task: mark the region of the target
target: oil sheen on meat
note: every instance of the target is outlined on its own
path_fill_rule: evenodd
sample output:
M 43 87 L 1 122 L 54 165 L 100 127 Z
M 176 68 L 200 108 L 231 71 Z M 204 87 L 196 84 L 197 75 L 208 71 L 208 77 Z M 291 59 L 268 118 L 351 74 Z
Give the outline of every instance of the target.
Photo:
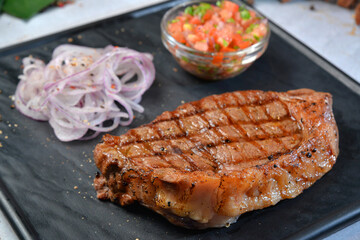
M 188 228 L 198 229 L 227 226 L 236 221 L 239 216 L 246 212 L 274 205 L 281 200 L 296 197 L 332 168 L 338 155 L 338 131 L 332 111 L 332 96 L 328 93 L 317 92 L 307 89 L 300 89 L 281 93 L 257 91 L 240 91 L 205 97 L 198 101 L 186 103 L 178 107 L 175 111 L 163 113 L 150 123 L 131 130 L 121 136 L 104 135 L 102 143 L 96 146 L 94 153 L 95 162 L 101 173 L 97 175 L 94 183 L 99 199 L 108 199 L 124 206 L 136 201 L 166 217 L 172 223 Z

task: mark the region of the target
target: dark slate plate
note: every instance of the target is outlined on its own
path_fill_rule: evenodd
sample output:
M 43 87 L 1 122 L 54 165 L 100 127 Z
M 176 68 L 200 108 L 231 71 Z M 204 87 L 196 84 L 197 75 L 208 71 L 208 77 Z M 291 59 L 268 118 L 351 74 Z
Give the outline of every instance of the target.
M 204 82 L 186 73 L 179 67 L 161 44 L 160 35 L 160 20 L 164 13 L 161 7 L 169 5 L 161 5 L 64 33 L 59 34 L 0 52 L 0 112 L 2 116 L 0 140 L 2 144 L 0 151 L 1 200 L 2 206 L 20 236 L 24 238 L 57 239 L 189 239 L 280 239 L 288 237 L 307 238 L 319 236 L 350 220 L 359 217 L 360 181 L 360 120 L 360 97 L 286 41 L 273 32 L 268 50 L 252 67 L 238 77 L 218 82 Z M 138 115 L 130 127 L 136 127 L 152 120 L 163 111 L 173 109 L 184 101 L 196 100 L 211 94 L 218 94 L 230 91 L 253 89 L 283 91 L 299 88 L 311 88 L 315 90 L 330 92 L 334 98 L 334 112 L 340 133 L 340 155 L 333 169 L 309 189 L 295 199 L 281 201 L 275 206 L 245 214 L 229 228 L 213 229 L 201 231 L 188 230 L 173 226 L 160 216 L 145 208 L 138 205 L 123 208 L 111 203 L 97 200 L 92 183 L 97 170 L 92 159 L 92 149 L 100 141 L 100 137 L 90 141 L 65 143 L 58 141 L 48 123 L 34 121 L 21 115 L 17 110 L 9 108 L 12 103 L 9 97 L 14 93 L 20 72 L 21 61 L 16 59 L 31 55 L 48 61 L 54 48 L 60 44 L 67 43 L 69 38 L 73 38 L 73 43 L 93 47 L 103 47 L 109 44 L 129 47 L 141 51 L 153 53 L 155 57 L 154 62 L 157 70 L 155 83 L 143 97 L 142 104 L 146 109 L 145 113 Z M 116 135 L 126 132 L 129 128 L 123 127 L 111 132 Z

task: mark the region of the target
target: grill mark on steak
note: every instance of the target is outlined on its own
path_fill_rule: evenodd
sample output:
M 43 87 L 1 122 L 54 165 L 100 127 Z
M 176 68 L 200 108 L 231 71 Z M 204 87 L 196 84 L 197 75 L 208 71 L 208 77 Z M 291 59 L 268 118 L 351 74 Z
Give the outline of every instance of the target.
M 275 95 L 271 97 L 273 98 L 269 98 L 265 100 L 263 100 L 259 99 L 258 101 L 246 102 L 237 101 L 236 104 L 227 104 L 229 105 L 223 104 L 219 105 L 218 107 L 222 109 L 226 108 L 235 107 L 239 107 L 249 105 L 254 106 L 265 105 L 274 101 L 278 100 L 278 96 Z M 204 107 L 204 108 L 200 110 L 190 111 L 183 114 L 177 116 L 173 115 L 171 118 L 167 119 L 156 119 L 151 123 L 154 124 L 161 122 L 176 120 L 180 118 L 190 117 L 204 112 L 219 109 L 215 107 Z M 228 95 L 226 94 L 220 98 L 224 99 L 229 98 L 235 97 L 230 94 Z
M 150 139 L 140 140 L 142 139 L 133 140 L 132 138 L 131 140 L 121 144 L 121 146 L 125 146 L 134 144 L 139 143 L 156 141 L 161 140 L 167 140 L 190 136 L 193 134 L 186 133 L 184 129 L 182 132 L 178 134 L 174 135 L 163 135 L 163 133 L 162 132 L 158 130 L 160 137 L 153 137 Z M 273 119 L 266 120 L 262 121 L 259 121 L 258 124 L 271 123 L 277 122 L 290 119 L 291 118 L 287 115 L 277 120 Z M 215 125 L 207 127 L 202 129 L 203 131 L 208 130 L 214 129 L 218 127 L 224 126 L 228 126 L 224 124 L 220 125 Z M 236 124 L 240 124 L 238 125 L 244 124 L 253 123 L 253 121 L 236 121 Z M 227 115 L 228 120 L 233 122 L 233 121 L 229 115 L 224 111 L 223 113 L 226 117 Z M 178 119 L 174 120 L 171 120 L 176 123 L 177 123 L 176 127 L 177 126 L 180 130 L 182 126 L 178 124 L 178 123 Z M 152 126 L 157 124 L 150 124 L 146 125 L 143 127 L 148 127 L 152 129 L 156 129 Z M 171 122 L 170 120 L 167 122 Z M 166 121 L 161 121 L 164 122 Z
M 163 140 L 158 140 L 157 146 L 163 146 L 163 147 L 156 149 L 151 145 L 152 141 L 143 141 L 139 147 L 139 144 L 132 145 L 140 149 L 139 154 L 135 154 L 124 146 L 119 146 L 119 151 L 127 157 L 132 159 L 139 158 L 146 158 L 154 156 L 159 157 L 164 162 L 168 162 L 167 155 L 179 154 L 182 157 L 184 161 L 188 162 L 191 166 L 190 170 L 200 169 L 194 163 L 193 154 L 197 155 L 203 159 L 212 159 L 212 162 L 206 161 L 215 173 L 218 169 L 217 157 L 209 151 L 219 146 L 228 144 L 230 145 L 240 143 L 249 143 L 254 145 L 255 147 L 260 146 L 262 149 L 263 157 L 276 154 L 264 149 L 262 143 L 266 140 L 274 140 L 282 143 L 281 139 L 288 137 L 295 138 L 300 135 L 300 129 L 292 127 L 291 132 L 283 130 L 281 134 L 268 134 L 266 130 L 259 124 L 257 126 L 263 130 L 264 136 L 249 136 L 246 134 L 246 130 L 242 130 L 243 137 L 239 137 L 235 140 L 232 139 L 230 144 L 222 139 L 227 139 L 227 136 L 223 136 L 217 131 L 216 143 L 205 142 L 199 143 L 194 142 L 193 138 L 187 138 L 183 137 L 184 141 L 190 141 L 189 145 L 193 145 L 187 150 L 174 145 L 169 142 L 165 145 Z M 130 131 L 128 133 L 136 138 L 140 138 L 135 131 Z M 257 157 L 251 157 L 249 158 L 243 158 L 242 161 L 253 161 Z M 290 150 L 286 147 L 282 147 L 285 149 L 279 152 L 286 154 Z M 234 129 L 245 129 L 240 126 L 242 124 L 235 124 L 236 128 Z M 160 130 L 154 127 L 157 125 L 150 125 L 156 132 Z M 181 151 L 181 153 L 172 151 L 173 149 L 177 149 Z M 296 145 L 291 147 L 295 147 L 301 142 L 298 140 Z M 144 147 L 148 151 L 142 151 L 140 150 Z M 204 157 L 201 153 L 205 153 L 207 154 Z M 287 125 L 280 122 L 279 125 Z M 201 134 L 197 138 L 203 138 Z M 292 124 L 296 122 L 288 122 Z
M 208 164 L 212 167 L 214 171 L 218 168 L 218 164 L 216 161 L 216 160 L 208 150 L 208 148 L 203 145 L 199 142 L 200 143 L 196 143 L 193 139 L 194 138 L 189 137 L 190 142 L 195 144 L 194 145 L 200 150 L 200 152 L 204 153 L 204 159 L 207 159 L 205 158 L 212 160 L 212 162 L 208 162 Z M 198 114 L 202 121 L 207 122 L 207 121 L 204 116 L 203 117 L 204 111 L 200 113 L 198 105 L 193 103 L 188 103 L 200 114 Z M 217 131 L 216 130 L 215 135 L 216 133 L 218 137 L 219 135 Z M 211 128 L 209 127 L 208 127 L 206 131 L 209 131 L 207 130 Z
M 261 128 L 261 124 L 266 123 L 271 123 L 289 119 L 289 115 L 286 115 L 279 119 L 274 120 L 271 116 L 267 116 L 268 119 L 264 119 L 259 121 L 253 118 L 249 111 L 246 108 L 246 104 L 242 104 L 239 96 L 231 97 L 238 103 L 230 105 L 219 104 L 219 102 L 223 101 L 224 96 L 220 98 L 211 98 L 215 105 L 215 108 L 209 108 L 212 109 L 220 109 L 221 113 L 225 116 L 229 123 L 246 138 L 243 139 L 239 138 L 237 142 L 246 141 L 253 145 L 263 153 L 270 155 L 261 145 L 256 142 L 256 140 L 261 140 L 274 137 L 274 140 L 280 143 L 279 137 L 289 136 L 290 134 L 275 135 L 271 136 L 263 129 Z M 194 147 L 189 151 L 184 151 L 181 149 L 183 153 L 179 155 L 192 166 L 190 170 L 200 169 L 194 163 L 193 154 L 199 156 L 203 160 L 202 163 L 204 163 L 215 170 L 216 172 L 218 163 L 215 156 L 208 150 L 208 148 L 196 142 L 194 142 L 190 136 L 195 136 L 186 131 L 184 125 L 181 120 L 185 118 L 176 117 L 172 115 L 167 122 L 174 122 L 176 126 L 180 131 L 180 133 L 174 136 L 164 134 L 157 126 L 156 122 L 147 125 L 146 127 L 150 128 L 160 136 L 164 140 L 172 139 L 172 140 L 186 137 L 190 141 L 190 145 L 195 147 L 198 151 L 194 152 Z M 161 160 L 167 162 L 163 155 L 172 154 L 167 151 L 165 152 L 157 152 L 149 146 L 150 142 L 159 141 L 159 138 L 152 138 L 139 141 L 128 142 L 120 145 L 123 147 L 132 144 L 137 144 L 142 143 L 145 149 L 149 152 L 154 152 Z M 227 106 L 236 106 L 244 112 L 246 116 L 251 121 L 239 121 L 235 123 L 225 110 Z M 265 138 L 260 136 L 258 136 L 254 139 L 248 136 L 246 130 L 240 126 L 245 123 L 251 123 L 262 129 L 266 136 Z M 201 130 L 207 131 L 213 128 L 219 142 L 211 147 L 216 147 L 221 144 L 226 144 L 230 141 L 219 132 L 219 128 L 222 125 L 213 127 L 209 125 Z M 274 98 L 264 100 L 259 98 L 254 100 L 249 100 L 247 97 L 243 96 L 241 98 L 250 103 L 259 103 L 256 107 L 260 108 L 262 112 L 266 114 L 266 110 L 264 110 L 265 105 L 273 102 Z M 193 114 L 188 116 L 197 116 L 204 122 L 208 122 L 203 115 L 208 111 L 203 111 L 199 110 L 199 106 L 190 103 L 190 106 L 194 109 Z M 130 131 L 130 134 L 134 137 L 131 139 L 142 139 L 135 131 Z M 141 154 L 139 155 L 131 156 L 131 158 L 142 157 L 148 157 L 151 155 Z M 171 149 L 178 149 L 175 147 L 170 143 Z M 287 152 L 285 145 L 283 153 Z M 253 157 L 248 160 L 253 161 Z M 211 162 L 207 160 L 211 158 Z M 187 153 L 192 152 L 190 155 Z
M 218 165 L 216 158 L 208 149 L 219 147 L 217 146 L 228 144 L 227 137 L 222 135 L 218 130 L 219 127 L 215 127 L 216 139 L 217 143 L 214 144 L 209 142 L 201 143 L 194 142 L 192 137 L 182 137 L 182 139 L 189 141 L 191 146 L 189 150 L 179 148 L 178 146 L 174 146 L 171 142 L 166 143 L 171 147 L 162 147 L 166 151 L 162 150 L 158 151 L 149 144 L 156 141 L 160 141 L 158 145 L 165 141 L 154 139 L 139 142 L 148 151 L 142 151 L 137 155 L 129 155 L 129 151 L 121 150 L 129 144 L 120 145 L 120 151 L 127 157 L 135 158 L 140 157 L 149 157 L 155 155 L 159 157 L 166 162 L 167 160 L 165 156 L 172 154 L 171 149 L 180 149 L 182 154 L 179 154 L 183 159 L 191 164 L 191 170 L 198 169 L 194 164 L 194 161 L 189 153 L 195 154 L 205 159 L 212 159 L 213 163 L 206 161 L 215 171 L 218 168 L 214 165 Z M 260 144 L 262 140 L 272 139 L 283 146 L 284 150 L 280 153 L 287 153 L 289 150 L 281 140 L 281 138 L 288 137 L 295 137 L 301 130 L 297 128 L 293 132 L 286 131 L 282 128 L 282 134 L 268 134 L 266 130 L 262 127 L 260 123 L 256 123 L 252 118 L 253 123 L 260 129 L 261 129 L 264 136 L 249 136 L 244 128 L 239 124 L 234 124 L 231 119 L 227 117 L 231 127 L 232 126 L 237 130 L 242 132 L 242 137 L 238 137 L 235 141 L 231 139 L 231 143 L 240 143 L 245 142 L 253 145 L 263 153 L 263 155 L 271 155 L 272 153 L 264 149 L 262 145 Z M 186 135 L 183 128 L 176 120 L 177 125 L 182 132 L 179 136 Z M 160 131 L 155 124 L 151 124 L 150 127 L 161 135 Z M 129 133 L 136 138 L 140 138 L 135 131 L 130 131 Z M 278 127 L 286 124 L 281 124 L 281 121 L 269 121 L 268 123 L 279 123 Z M 181 138 L 173 137 L 169 139 L 175 140 Z M 255 158 L 250 158 L 245 160 L 253 161 Z M 200 152 L 205 153 L 205 157 L 203 154 L 199 154 Z M 139 146 L 138 143 L 132 146 Z M 194 148 L 199 151 L 194 152 Z M 288 115 L 285 119 L 289 119 Z M 282 120 L 286 122 L 287 120 Z M 201 134 L 199 134 L 200 139 Z
M 270 136 L 271 135 L 266 132 L 256 120 L 250 113 L 248 113 L 249 117 L 253 122 L 253 124 L 257 126 L 258 127 L 264 131 L 267 136 L 268 139 Z M 285 151 L 283 152 L 286 152 L 290 149 L 287 149 L 283 142 L 279 139 L 281 138 L 274 138 L 274 141 L 282 145 Z M 272 117 L 267 113 L 266 109 L 263 109 L 263 105 L 258 106 L 263 110 L 264 114 L 270 119 L 272 119 Z M 285 109 L 287 118 L 288 117 L 290 117 L 290 115 L 285 105 L 282 102 L 283 109 Z M 283 133 L 288 134 L 285 130 L 281 124 L 278 125 L 278 126 Z M 246 109 L 248 111 L 247 107 L 245 107 Z M 261 145 L 258 146 L 261 147 L 263 149 Z M 271 155 L 269 152 L 268 155 Z M 265 151 L 264 149 L 263 151 Z M 280 102 L 281 104 L 281 101 Z
M 192 157 L 191 156 L 195 153 L 190 153 L 190 157 L 189 154 L 180 154 L 180 155 L 183 159 L 184 160 L 189 163 L 192 168 L 192 170 L 196 170 L 200 169 Z M 175 123 L 178 128 L 179 128 L 182 133 L 181 135 L 186 136 L 188 136 L 188 132 L 186 132 L 183 128 L 183 126 L 180 121 L 180 118 L 174 119 L 173 112 L 171 116 L 171 117 Z M 205 163 L 210 166 L 211 168 L 215 168 L 212 165 L 207 162 Z M 192 143 L 191 137 L 187 139 Z M 197 113 L 193 115 L 197 115 L 199 113 Z
M 196 154 L 193 150 L 194 148 L 190 148 L 189 150 L 183 150 L 177 147 L 173 147 L 173 148 L 181 150 L 181 153 L 171 151 L 157 152 L 152 149 L 151 146 L 147 147 L 149 151 L 149 152 L 153 152 L 156 154 L 141 154 L 129 156 L 128 157 L 132 159 L 137 158 L 143 158 L 155 156 L 160 157 L 163 159 L 168 156 L 171 155 L 177 155 L 181 156 L 185 154 L 192 154 L 190 153 Z M 291 133 L 291 134 L 280 136 L 273 136 L 267 139 L 256 140 L 252 140 L 244 139 L 240 141 L 234 141 L 229 144 L 230 147 L 236 144 L 240 143 L 250 143 L 258 141 L 261 142 L 256 144 L 259 144 L 264 142 L 267 140 L 273 140 L 276 138 L 287 138 L 291 137 L 295 139 L 299 136 L 301 136 L 301 134 L 297 133 Z M 198 147 L 194 149 L 196 149 L 200 151 L 206 151 L 207 154 L 211 155 L 211 158 L 215 160 L 216 158 L 209 151 L 209 149 L 212 149 L 220 146 L 227 145 L 222 142 L 216 145 Z M 268 156 L 272 155 L 274 157 L 278 153 L 274 152 L 270 153 L 269 154 L 267 150 L 264 150 L 264 155 Z M 290 149 L 286 147 L 282 147 L 283 151 L 280 151 L 280 153 L 285 154 L 290 151 Z M 295 147 L 302 142 L 298 140 L 295 141 L 298 143 L 292 146 Z M 251 162 L 254 158 L 248 158 Z
M 247 135 L 247 133 L 243 127 L 240 124 L 236 125 L 235 124 L 230 117 L 226 111 L 222 108 L 221 109 L 223 114 L 225 115 L 232 126 L 235 126 L 235 129 L 239 131 L 244 135 L 242 136 L 246 136 L 247 138 L 246 140 L 250 139 L 249 138 Z M 262 149 L 262 146 L 256 143 L 258 142 L 254 141 L 246 141 L 248 142 L 261 151 L 264 152 L 264 149 Z M 240 101 L 239 96 L 234 96 L 235 99 L 238 103 L 241 109 L 244 110 L 245 107 L 246 109 L 246 105 L 242 105 L 238 102 Z M 244 111 L 246 117 L 251 119 L 248 112 Z M 215 101 L 217 105 L 217 107 L 221 107 L 219 106 L 219 102 L 220 100 L 218 96 L 218 101 Z M 210 98 L 214 99 L 215 97 L 213 96 Z M 261 104 L 260 100 L 259 102 L 258 100 L 259 104 Z M 244 97 L 246 99 L 244 95 L 241 96 Z M 221 97 L 224 98 L 224 96 Z M 245 101 L 246 103 L 246 100 Z
M 153 150 L 149 144 L 148 142 L 144 141 L 143 144 L 146 150 L 151 153 Z M 135 137 L 135 139 L 140 138 L 140 137 L 135 131 L 131 131 L 130 129 L 129 133 Z M 162 154 L 157 154 L 157 157 L 162 158 L 160 159 L 164 162 L 166 162 L 166 160 Z M 150 153 L 149 155 L 146 156 L 146 155 L 143 157 L 150 157 Z M 137 157 L 135 156 L 130 157 L 133 159 Z M 154 127 L 153 130 L 156 130 Z

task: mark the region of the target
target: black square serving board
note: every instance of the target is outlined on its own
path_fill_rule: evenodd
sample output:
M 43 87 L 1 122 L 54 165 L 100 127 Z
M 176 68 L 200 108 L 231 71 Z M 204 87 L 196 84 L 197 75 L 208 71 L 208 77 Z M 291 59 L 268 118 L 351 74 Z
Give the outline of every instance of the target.
M 247 70 L 243 74 L 228 80 L 212 82 L 202 81 L 188 74 L 181 69 L 162 45 L 160 35 L 160 21 L 166 9 L 178 2 L 172 2 L 155 6 L 27 43 L 0 51 L 0 113 L 2 117 L 0 124 L 0 171 L 1 207 L 9 219 L 20 238 L 29 239 L 155 239 L 282 239 L 286 238 L 301 239 L 321 237 L 359 218 L 360 210 L 360 97 L 356 89 L 350 89 L 331 74 L 336 69 L 319 67 L 318 63 L 290 44 L 288 40 L 273 32 L 266 53 Z M 243 214 L 236 223 L 227 228 L 211 229 L 199 231 L 180 228 L 172 225 L 159 215 L 137 204 L 123 208 L 112 203 L 98 200 L 92 184 L 97 170 L 92 157 L 92 152 L 96 144 L 101 141 L 101 136 L 89 141 L 60 142 L 47 122 L 40 122 L 27 118 L 11 107 L 12 101 L 10 96 L 14 94 L 21 70 L 21 59 L 29 55 L 49 61 L 54 47 L 71 41 L 75 44 L 99 48 L 111 44 L 153 54 L 156 71 L 156 79 L 153 85 L 144 95 L 141 103 L 145 108 L 145 113 L 137 114 L 133 123 L 128 127 L 119 127 L 110 134 L 119 135 L 130 129 L 149 122 L 166 110 L 172 110 L 184 102 L 196 100 L 212 94 L 219 94 L 230 91 L 254 89 L 280 91 L 301 88 L 307 88 L 332 93 L 334 102 L 333 108 L 340 135 L 340 154 L 334 168 L 321 179 L 295 199 L 284 200 L 272 207 Z

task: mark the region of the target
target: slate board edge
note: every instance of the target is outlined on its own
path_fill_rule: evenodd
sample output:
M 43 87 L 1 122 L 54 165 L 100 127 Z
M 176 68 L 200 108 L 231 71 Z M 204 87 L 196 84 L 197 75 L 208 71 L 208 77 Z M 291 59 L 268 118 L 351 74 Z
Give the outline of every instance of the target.
M 325 218 L 316 223 L 309 226 L 300 231 L 289 236 L 285 239 L 315 239 L 322 238 L 347 226 L 360 219 L 360 201 L 330 214 Z M 74 32 L 85 29 L 103 22 L 118 18 L 138 18 L 170 7 L 185 1 L 183 0 L 177 0 L 158 4 L 131 12 L 106 19 L 54 34 L 17 45 L 6 48 L 0 50 L 0 57 L 1 57 L 33 47 L 42 45 Z M 360 84 L 320 56 L 315 52 L 293 37 L 283 29 L 270 21 L 271 30 L 308 58 L 334 77 L 356 94 L 360 95 Z M 14 230 L 20 239 L 37 239 L 38 237 L 35 230 L 27 218 L 22 213 L 21 207 L 17 203 L 15 199 L 11 195 L 0 178 L 0 207 L 8 219 Z
M 0 179 L 0 209 L 4 214 L 17 236 L 21 239 L 27 240 L 38 239 L 36 231 L 30 222 L 25 216 L 20 206 L 19 206 L 14 198 L 8 190 L 4 182 Z

